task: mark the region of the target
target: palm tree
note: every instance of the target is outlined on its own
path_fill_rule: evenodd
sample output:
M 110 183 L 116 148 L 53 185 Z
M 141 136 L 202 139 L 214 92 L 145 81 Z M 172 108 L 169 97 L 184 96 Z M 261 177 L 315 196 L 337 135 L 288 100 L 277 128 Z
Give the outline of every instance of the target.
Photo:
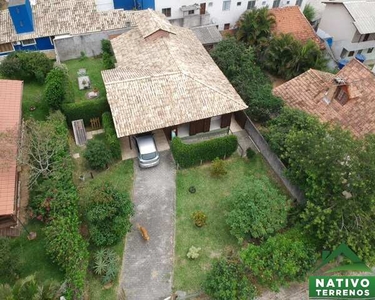
M 304 9 L 303 12 L 303 13 L 307 20 L 311 23 L 313 22 L 316 14 L 314 7 L 309 4 L 307 4 Z
M 276 22 L 274 15 L 270 13 L 267 7 L 263 7 L 265 8 L 251 10 L 244 12 L 240 18 L 237 23 L 237 27 L 236 38 L 249 46 L 258 47 L 265 48 L 263 47 L 267 46 L 271 35 L 271 31 Z

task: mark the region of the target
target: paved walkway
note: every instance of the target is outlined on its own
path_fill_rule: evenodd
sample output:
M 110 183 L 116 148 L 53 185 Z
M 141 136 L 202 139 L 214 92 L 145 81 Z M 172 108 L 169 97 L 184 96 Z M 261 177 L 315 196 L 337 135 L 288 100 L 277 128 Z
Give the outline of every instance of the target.
M 148 169 L 140 169 L 137 162 L 135 162 L 135 176 L 133 201 L 135 205 L 135 214 L 132 220 L 133 226 L 132 230 L 127 236 L 121 281 L 121 287 L 124 291 L 127 300 L 156 300 L 163 299 L 171 295 L 173 268 L 174 242 L 175 222 L 175 199 L 176 195 L 175 176 L 176 176 L 175 167 L 170 151 L 161 152 L 161 159 L 160 164 L 156 167 Z M 150 239 L 147 243 L 143 240 L 136 225 L 139 224 L 147 229 Z

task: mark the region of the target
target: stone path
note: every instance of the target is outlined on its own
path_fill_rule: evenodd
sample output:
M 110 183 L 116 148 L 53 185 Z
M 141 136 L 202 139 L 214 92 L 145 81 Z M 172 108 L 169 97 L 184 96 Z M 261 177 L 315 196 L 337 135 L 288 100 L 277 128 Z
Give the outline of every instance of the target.
M 176 192 L 175 179 L 176 175 L 175 166 L 170 151 L 161 152 L 160 164 L 156 167 L 148 169 L 140 169 L 137 162 L 135 164 L 135 176 L 133 196 L 133 201 L 135 205 L 135 214 L 132 220 L 133 226 L 131 232 L 127 236 L 123 264 L 121 280 L 120 284 L 124 292 L 127 300 L 155 300 L 164 299 L 171 295 L 173 268 L 175 223 L 175 204 Z M 138 224 L 146 228 L 150 237 L 148 242 L 144 241 L 136 225 Z

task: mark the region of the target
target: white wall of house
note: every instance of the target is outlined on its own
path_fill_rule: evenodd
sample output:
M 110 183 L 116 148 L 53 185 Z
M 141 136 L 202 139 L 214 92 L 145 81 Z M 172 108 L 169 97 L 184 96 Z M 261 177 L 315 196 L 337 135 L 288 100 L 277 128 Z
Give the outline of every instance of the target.
M 187 0 L 155 0 L 155 10 L 160 12 L 166 8 L 171 8 L 171 16 L 167 18 L 171 20 L 183 18 L 183 13 L 180 8 L 184 5 L 188 6 L 189 5 L 206 3 L 206 12 L 209 13 L 210 22 L 209 23 L 218 25 L 220 30 L 223 30 L 226 23 L 232 29 L 242 13 L 246 11 L 248 6 L 248 0 L 230 0 L 229 10 L 223 10 L 225 0 L 209 0 L 205 1 Z M 279 4 L 278 7 L 291 6 L 296 5 L 298 1 L 302 2 L 301 7 L 303 10 L 306 0 L 279 0 Z M 257 8 L 268 6 L 269 8 L 273 7 L 274 0 L 255 0 L 253 5 Z M 195 12 L 199 15 L 199 9 Z
M 375 33 L 370 35 L 368 41 L 362 42 L 358 42 L 361 38 L 361 36 L 357 30 L 353 23 L 353 19 L 343 4 L 339 3 L 334 4 L 332 3 L 327 3 L 320 22 L 319 28 L 328 34 L 333 37 L 333 41 L 332 50 L 336 59 L 338 60 L 343 59 L 350 59 L 354 58 L 356 54 L 360 53 L 366 56 L 366 62 L 371 63 L 375 58 Z M 370 39 L 374 38 L 374 40 Z

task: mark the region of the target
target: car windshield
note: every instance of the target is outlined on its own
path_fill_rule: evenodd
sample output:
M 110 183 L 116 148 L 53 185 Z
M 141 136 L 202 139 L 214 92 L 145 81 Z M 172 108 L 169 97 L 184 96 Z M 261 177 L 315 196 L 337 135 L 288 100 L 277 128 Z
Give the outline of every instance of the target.
M 157 155 L 157 153 L 155 152 L 151 153 L 149 153 L 141 155 L 141 158 L 144 160 L 149 160 L 154 159 Z

